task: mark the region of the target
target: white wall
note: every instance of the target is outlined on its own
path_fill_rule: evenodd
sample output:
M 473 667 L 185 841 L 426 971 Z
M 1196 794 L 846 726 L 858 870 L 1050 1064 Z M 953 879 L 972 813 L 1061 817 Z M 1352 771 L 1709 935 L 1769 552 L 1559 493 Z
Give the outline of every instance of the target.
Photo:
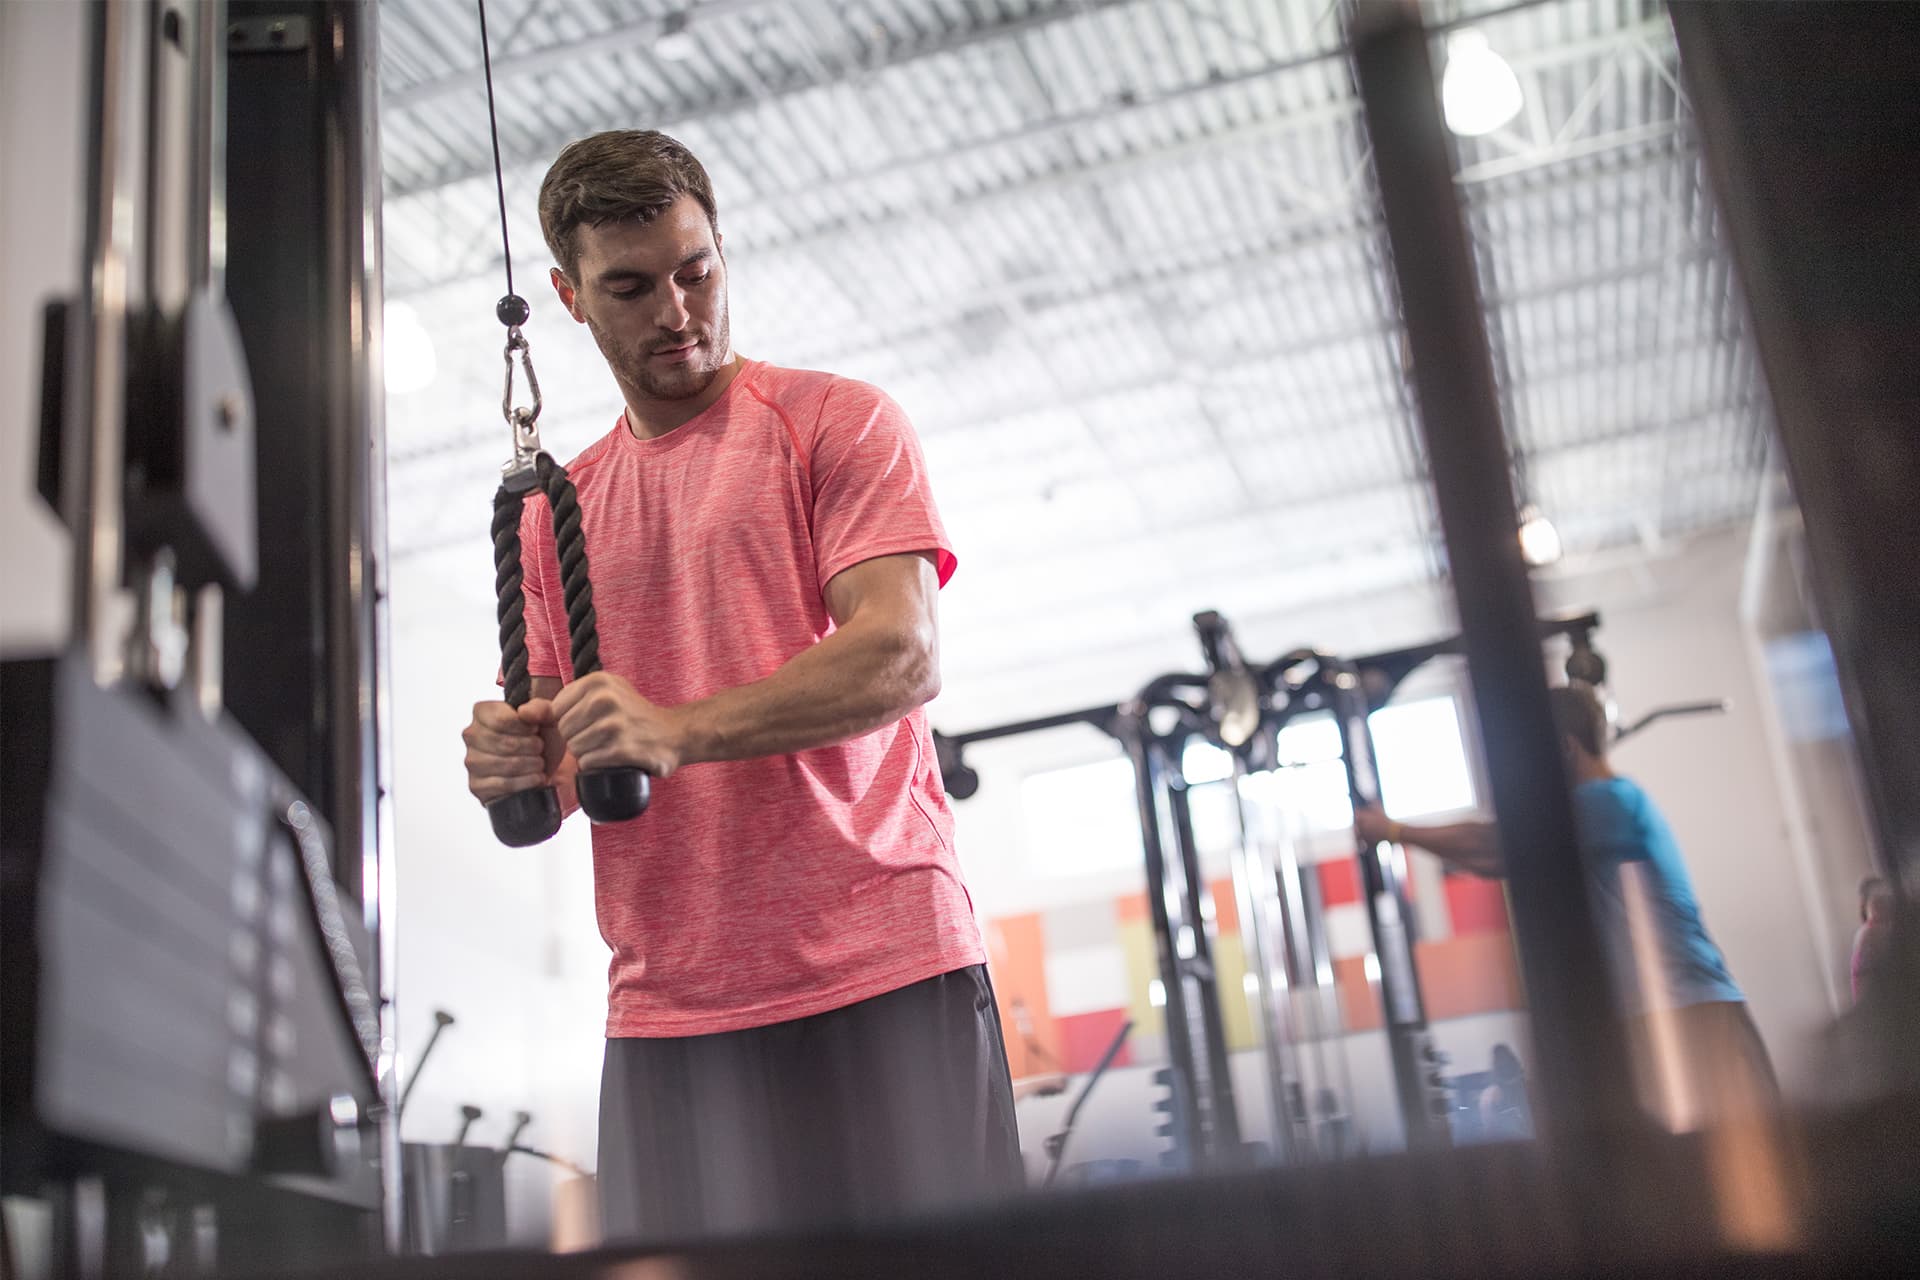
M 494 1146 L 503 1141 L 516 1109 L 531 1111 L 536 1119 L 523 1140 L 589 1167 L 594 1165 L 598 1082 L 604 1030 L 607 951 L 594 918 L 587 828 L 577 817 L 548 845 L 509 850 L 494 840 L 484 811 L 466 792 L 459 735 L 477 699 L 498 697 L 489 551 L 480 512 L 473 547 L 399 562 L 392 573 L 393 758 L 400 1044 L 407 1071 L 431 1030 L 433 1010 L 443 1007 L 459 1020 L 442 1037 L 403 1118 L 403 1134 L 411 1141 L 445 1141 L 457 1126 L 459 1105 L 472 1102 L 487 1111 L 469 1140 Z M 554 1174 L 522 1156 L 516 1159 L 512 1221 L 516 1238 L 532 1244 L 546 1240 L 548 1196 Z
M 51 510 L 36 494 L 37 438 L 41 403 L 42 311 L 48 300 L 75 296 L 82 285 L 81 250 L 87 80 L 86 5 L 0 4 L 0 281 L 0 398 L 0 654 L 11 656 L 50 651 L 65 640 L 69 615 L 70 541 Z

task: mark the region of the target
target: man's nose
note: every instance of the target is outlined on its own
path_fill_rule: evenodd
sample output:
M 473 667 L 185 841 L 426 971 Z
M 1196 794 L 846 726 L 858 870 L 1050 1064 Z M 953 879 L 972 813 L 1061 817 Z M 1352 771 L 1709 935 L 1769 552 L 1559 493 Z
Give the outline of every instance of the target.
M 662 292 L 662 304 L 657 320 L 661 327 L 669 331 L 677 333 L 683 331 L 690 322 L 690 313 L 686 303 L 686 296 L 684 291 L 676 286 L 671 285 Z

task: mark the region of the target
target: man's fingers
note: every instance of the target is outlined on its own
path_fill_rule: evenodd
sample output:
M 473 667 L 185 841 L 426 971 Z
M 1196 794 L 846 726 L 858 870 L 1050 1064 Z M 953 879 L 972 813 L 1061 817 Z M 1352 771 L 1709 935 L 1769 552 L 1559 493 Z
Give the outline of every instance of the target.
M 622 767 L 636 767 L 647 773 L 656 777 L 661 776 L 659 765 L 655 762 L 646 760 L 636 761 L 622 757 L 610 747 L 603 751 L 590 751 L 578 757 L 581 770 Z
M 543 774 L 530 779 L 470 778 L 470 792 L 485 805 L 506 796 L 548 785 Z
M 554 717 L 553 724 L 570 745 L 574 743 L 577 736 L 587 731 L 594 725 L 610 718 L 607 714 L 609 709 L 602 700 L 593 696 L 590 692 L 565 704 L 558 697 L 553 704 Z M 579 686 L 568 686 L 563 695 Z
M 469 752 L 464 764 L 471 780 L 483 779 L 544 780 L 547 772 L 542 756 L 495 756 Z
M 523 725 L 534 729 L 554 725 L 557 721 L 554 701 L 546 699 L 532 699 L 517 709 L 517 720 Z
M 568 748 L 577 756 L 584 760 L 585 754 L 610 745 L 620 737 L 618 725 L 607 721 L 588 721 L 570 736 L 562 729 Z
M 495 729 L 511 728 L 519 719 L 515 709 L 504 701 L 491 700 L 473 704 L 472 724 Z
M 594 673 L 567 684 L 550 700 L 554 720 L 562 719 L 577 706 L 582 699 L 591 695 L 602 682 L 599 678 L 601 673 Z
M 544 742 L 535 730 L 525 727 L 518 730 L 500 731 L 474 726 L 466 732 L 465 739 L 470 754 L 476 755 L 540 757 Z
M 483 798 L 529 789 L 547 784 L 551 779 L 540 762 L 527 763 L 518 761 L 470 760 L 468 764 L 469 790 Z

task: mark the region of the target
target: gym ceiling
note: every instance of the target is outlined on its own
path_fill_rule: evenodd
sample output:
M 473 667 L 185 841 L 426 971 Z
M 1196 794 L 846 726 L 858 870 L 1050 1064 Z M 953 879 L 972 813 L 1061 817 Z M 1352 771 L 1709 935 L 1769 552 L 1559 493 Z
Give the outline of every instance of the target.
M 488 7 L 516 272 L 545 392 L 547 445 L 566 458 L 612 426 L 620 403 L 589 339 L 553 302 L 533 202 L 544 167 L 567 140 L 606 127 L 660 127 L 687 142 L 713 174 L 731 271 L 735 346 L 750 356 L 870 379 L 901 401 L 919 426 L 962 569 L 942 601 L 949 727 L 1118 695 L 1153 672 L 1195 665 L 1189 616 L 1216 607 L 1251 634 L 1287 635 L 1289 614 L 1433 582 L 1443 566 L 1410 404 L 1384 240 L 1337 10 L 1323 0 L 711 0 L 492 0 Z M 1654 553 L 1751 516 L 1766 463 L 1765 407 L 1661 6 L 1639 0 L 1429 3 L 1428 22 L 1480 32 L 1515 71 L 1525 105 L 1503 128 L 1455 141 L 1521 497 L 1550 515 L 1566 547 L 1565 567 Z M 427 572 L 488 601 L 487 506 L 508 441 L 500 417 L 499 239 L 477 25 L 471 0 L 391 0 L 381 8 L 385 264 L 396 390 L 389 404 L 389 528 L 397 582 Z

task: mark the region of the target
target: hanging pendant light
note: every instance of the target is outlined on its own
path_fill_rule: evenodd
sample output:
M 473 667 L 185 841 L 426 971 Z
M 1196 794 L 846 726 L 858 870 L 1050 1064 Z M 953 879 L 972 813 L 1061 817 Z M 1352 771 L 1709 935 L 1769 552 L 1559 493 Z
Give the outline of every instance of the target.
M 1490 133 L 1516 118 L 1523 106 L 1523 94 L 1518 78 L 1506 60 L 1491 48 L 1484 34 L 1467 29 L 1447 38 L 1447 62 L 1442 78 L 1442 105 L 1447 126 L 1457 135 L 1475 137 Z
M 1562 558 L 1563 547 L 1561 538 L 1555 526 L 1536 505 L 1528 504 L 1519 511 L 1519 539 L 1523 557 L 1529 566 L 1538 568 L 1553 564 Z

